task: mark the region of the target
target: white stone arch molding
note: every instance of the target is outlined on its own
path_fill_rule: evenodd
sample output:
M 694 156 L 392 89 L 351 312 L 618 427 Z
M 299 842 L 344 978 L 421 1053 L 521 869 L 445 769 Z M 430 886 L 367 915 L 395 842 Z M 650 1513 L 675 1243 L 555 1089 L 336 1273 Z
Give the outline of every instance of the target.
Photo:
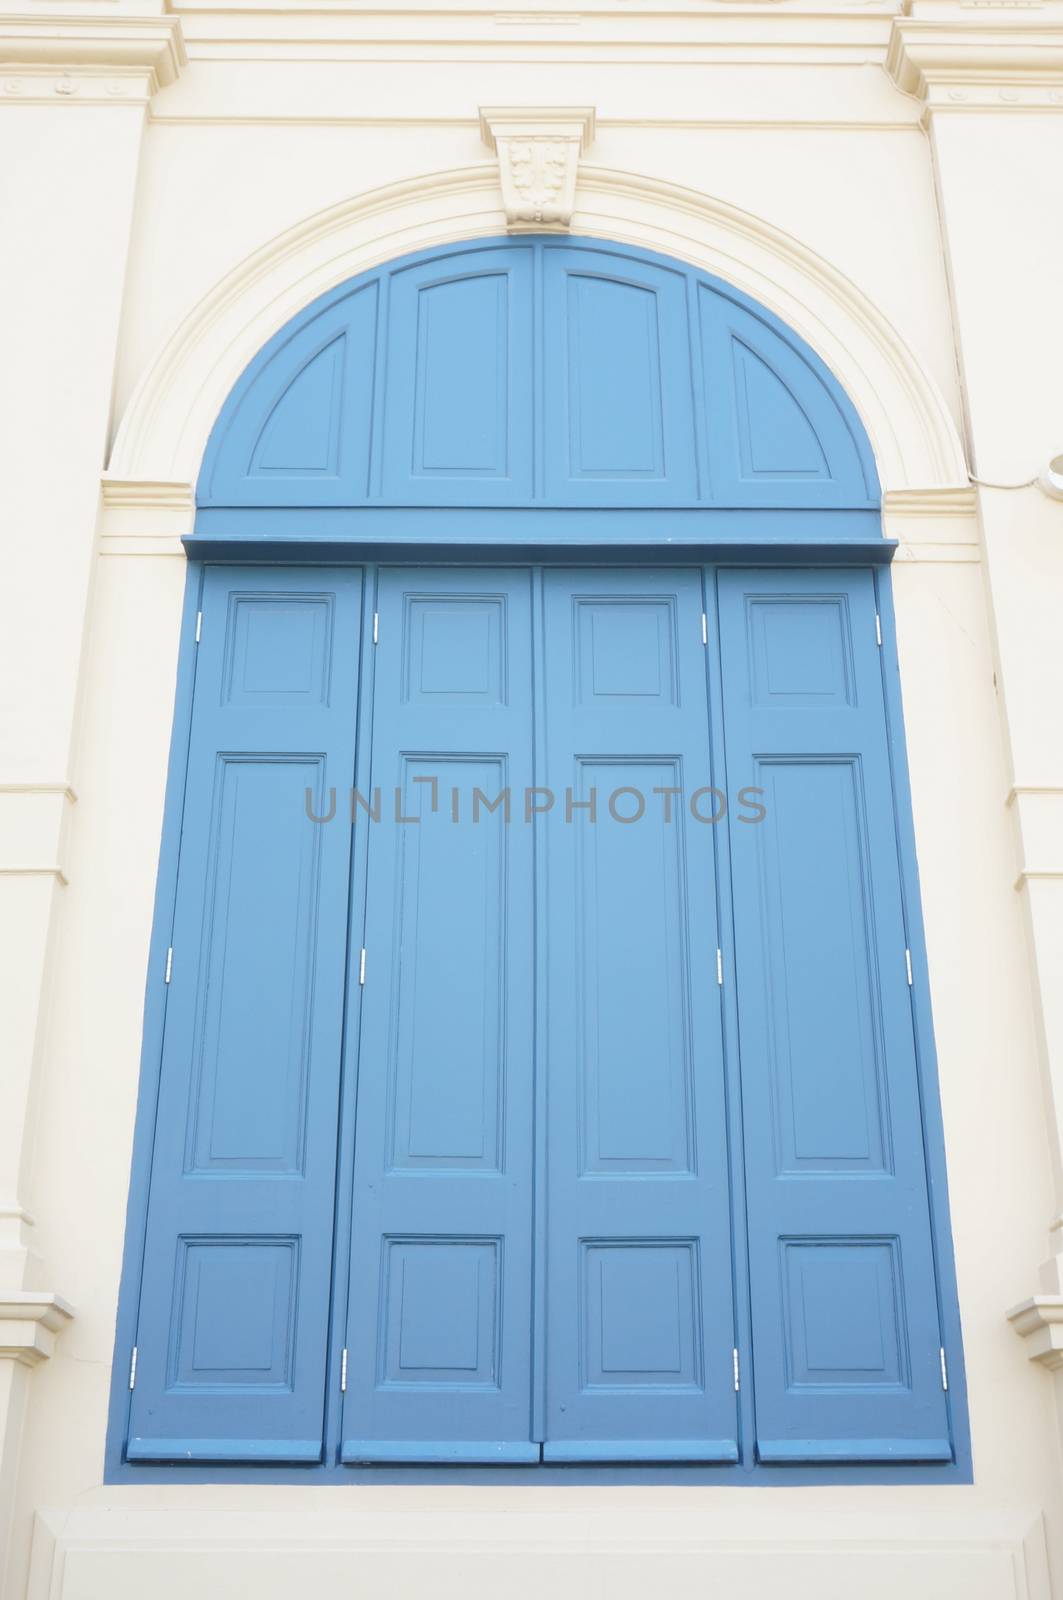
M 422 177 L 365 193 L 308 218 L 255 252 L 227 274 L 178 326 L 140 380 L 121 419 L 105 479 L 105 502 L 187 508 L 212 425 L 234 382 L 264 343 L 307 303 L 345 280 L 407 253 L 505 233 L 496 165 L 486 164 Z M 651 249 L 717 275 L 771 309 L 816 350 L 847 392 L 868 430 L 884 493 L 966 488 L 969 483 L 960 438 L 941 394 L 898 332 L 852 281 L 795 238 L 747 212 L 686 187 L 582 163 L 572 233 Z

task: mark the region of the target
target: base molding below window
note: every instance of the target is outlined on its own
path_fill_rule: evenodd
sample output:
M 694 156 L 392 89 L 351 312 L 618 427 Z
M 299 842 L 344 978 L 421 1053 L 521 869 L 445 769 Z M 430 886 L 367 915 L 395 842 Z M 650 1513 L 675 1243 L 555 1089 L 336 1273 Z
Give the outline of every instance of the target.
M 460 1593 L 474 1600 L 503 1592 L 517 1600 L 537 1600 L 547 1584 L 553 1600 L 577 1600 L 591 1591 L 631 1600 L 651 1592 L 767 1594 L 781 1593 L 860 1594 L 863 1600 L 934 1600 L 960 1593 L 970 1600 L 1051 1600 L 1041 1507 L 980 1505 L 960 1511 L 923 1492 L 927 1504 L 917 1512 L 851 1506 L 841 1520 L 836 1507 L 785 1509 L 774 1495 L 760 1507 L 735 1504 L 713 1511 L 663 1503 L 606 1507 L 591 1504 L 596 1491 L 570 1490 L 565 1505 L 498 1507 L 495 1491 L 484 1489 L 478 1505 L 467 1490 L 439 1489 L 410 1506 L 406 1489 L 344 1490 L 340 1502 L 311 1489 L 288 1490 L 294 1499 L 283 1506 L 272 1489 L 267 1503 L 208 1506 L 201 1488 L 193 1505 L 186 1490 L 153 1489 L 151 1506 L 133 1507 L 106 1490 L 90 1492 L 89 1503 L 38 1512 L 29 1592 L 66 1600 L 128 1600 L 145 1595 L 253 1593 L 261 1600 L 287 1600 L 292 1593 L 335 1593 L 357 1573 L 360 1593 L 386 1593 L 395 1600 L 421 1600 L 425 1593 Z

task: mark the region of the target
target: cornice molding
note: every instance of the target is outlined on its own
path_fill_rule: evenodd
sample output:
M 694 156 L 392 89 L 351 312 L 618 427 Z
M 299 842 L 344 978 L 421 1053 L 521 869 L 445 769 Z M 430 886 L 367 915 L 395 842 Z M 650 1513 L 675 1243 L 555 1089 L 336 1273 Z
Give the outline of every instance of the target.
M 80 14 L 0 14 L 0 96 L 71 103 L 111 103 L 125 100 L 149 100 L 157 91 L 175 82 L 188 60 L 179 17 Z
M 973 12 L 966 10 L 954 17 L 905 15 L 894 17 L 886 60 L 887 70 L 900 91 L 922 100 L 929 111 L 998 110 L 1002 111 L 1063 109 L 1063 18 L 1054 13 L 1047 17 L 1029 13 Z
M 104 475 L 101 484 L 102 503 L 108 509 L 169 510 L 183 512 L 194 510 L 194 484 L 179 480 L 126 479 Z
M 51 1357 L 54 1352 L 56 1337 L 73 1318 L 72 1308 L 58 1295 L 46 1292 L 25 1290 L 0 1290 L 0 1359 L 7 1359 L 31 1367 Z
M 99 550 L 102 555 L 184 555 L 180 539 L 192 532 L 195 516 L 195 485 L 190 481 L 126 477 L 104 474 L 101 483 L 101 505 Z
M 946 485 L 921 488 L 889 489 L 883 496 L 883 514 L 895 517 L 937 517 L 946 516 L 969 517 L 975 515 L 977 508 L 977 492 L 972 486 Z

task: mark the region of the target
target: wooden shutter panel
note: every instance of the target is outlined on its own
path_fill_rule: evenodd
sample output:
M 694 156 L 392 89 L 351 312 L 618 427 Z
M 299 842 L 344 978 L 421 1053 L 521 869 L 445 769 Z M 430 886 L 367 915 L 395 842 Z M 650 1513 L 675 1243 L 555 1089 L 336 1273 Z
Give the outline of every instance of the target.
M 358 572 L 208 567 L 204 585 L 173 939 L 137 1339 L 138 1357 L 127 1450 L 129 1460 L 298 1462 L 320 1460 L 333 1229 L 336 1128 L 346 945 L 350 829 L 346 801 L 353 778 L 362 582 Z M 307 816 L 306 790 L 318 816 L 327 815 L 332 788 L 338 803 L 332 822 L 316 823 Z
M 352 1243 L 341 1455 L 342 1461 L 536 1461 L 540 1452 L 531 1439 L 533 902 L 531 834 L 520 809 L 531 781 L 531 656 L 530 579 L 527 571 L 387 567 L 381 571 L 371 784 L 380 792 L 381 819 L 370 830 L 359 1056 Z M 488 810 L 508 789 L 511 808 Z
M 489 247 L 403 268 L 390 279 L 387 330 L 388 382 L 383 414 L 383 498 L 409 504 L 473 506 L 523 504 L 532 494 L 531 447 L 533 405 L 532 330 L 533 253 L 530 247 L 510 243 L 501 248 Z
M 546 1322 L 547 1380 L 545 1461 L 734 1461 L 738 1458 L 727 1136 L 717 944 L 713 826 L 693 819 L 688 800 L 701 787 L 701 816 L 712 815 L 711 768 L 700 570 L 548 570 L 545 580 L 546 781 L 558 797 L 544 827 L 547 1159 Z
M 946 1394 L 943 1390 L 935 1274 L 889 760 L 872 575 L 865 571 L 723 571 L 719 580 L 728 784 L 760 786 L 766 815 L 760 823 L 731 818 L 731 837 L 754 1354 L 757 1455 L 761 1461 L 948 1461 L 952 1455 Z

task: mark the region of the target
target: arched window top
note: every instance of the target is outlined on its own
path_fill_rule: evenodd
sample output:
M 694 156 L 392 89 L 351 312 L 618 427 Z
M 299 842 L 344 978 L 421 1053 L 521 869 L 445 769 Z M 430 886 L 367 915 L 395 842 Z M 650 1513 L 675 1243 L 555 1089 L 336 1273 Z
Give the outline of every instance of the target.
M 406 257 L 342 284 L 304 309 L 265 345 L 233 388 L 212 431 L 198 485 L 197 504 L 206 511 L 255 508 L 320 509 L 411 507 L 864 511 L 877 509 L 880 492 L 869 441 L 851 403 L 814 351 L 769 312 L 722 282 L 665 257 L 586 239 L 531 237 L 493 240 Z

